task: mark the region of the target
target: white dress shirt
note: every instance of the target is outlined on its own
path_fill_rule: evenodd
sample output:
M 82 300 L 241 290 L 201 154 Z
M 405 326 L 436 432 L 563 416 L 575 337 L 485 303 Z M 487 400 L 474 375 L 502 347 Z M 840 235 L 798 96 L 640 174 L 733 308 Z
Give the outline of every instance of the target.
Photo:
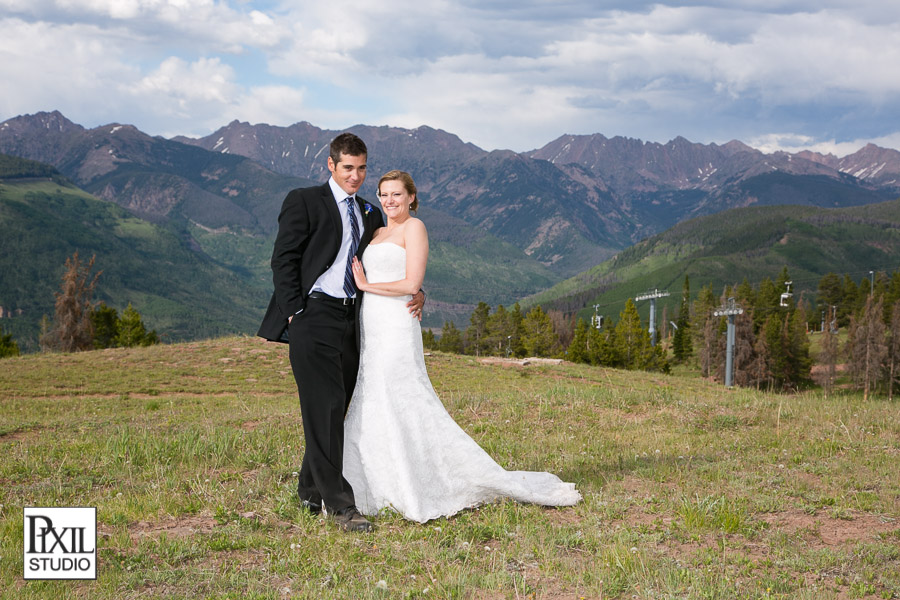
M 332 176 L 329 180 L 329 185 L 338 207 L 341 218 L 342 228 L 341 244 L 337 255 L 332 265 L 320 276 L 312 287 L 312 291 L 318 291 L 337 298 L 347 297 L 343 287 L 348 254 L 350 250 L 352 235 L 345 200 L 349 195 L 340 188 Z M 361 240 L 364 230 L 364 223 L 358 206 L 356 202 L 356 195 L 352 194 L 353 201 L 351 204 L 357 220 Z

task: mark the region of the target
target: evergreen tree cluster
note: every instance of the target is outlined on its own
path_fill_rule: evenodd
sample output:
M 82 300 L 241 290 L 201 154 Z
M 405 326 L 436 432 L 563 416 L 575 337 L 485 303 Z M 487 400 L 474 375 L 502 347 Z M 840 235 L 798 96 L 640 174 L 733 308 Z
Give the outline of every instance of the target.
M 444 322 L 439 340 L 431 331 L 423 331 L 423 347 L 454 353 L 479 356 L 538 357 L 563 357 L 564 348 L 560 340 L 566 338 L 565 321 L 561 314 L 546 313 L 539 305 L 524 315 L 518 302 L 509 310 L 500 304 L 492 314 L 489 304 L 480 301 L 471 315 L 469 326 L 462 332 L 453 321 Z
M 715 308 L 725 304 L 727 298 L 734 298 L 744 313 L 735 316 L 734 385 L 771 389 L 782 391 L 799 389 L 811 383 L 811 361 L 807 333 L 807 307 L 802 303 L 797 304 L 788 292 L 790 279 L 785 267 L 777 279 L 765 278 L 755 287 L 746 280 L 736 287 L 726 287 L 719 299 L 715 298 L 711 285 L 703 288 L 694 303 L 690 327 L 694 343 L 698 349 L 698 360 L 702 376 L 724 382 L 727 353 L 727 317 L 714 315 Z
M 819 301 L 823 315 L 828 315 L 823 333 L 823 356 L 821 360 L 826 370 L 825 391 L 830 390 L 834 380 L 834 364 L 843 359 L 853 387 L 862 391 L 866 401 L 873 394 L 884 393 L 892 400 L 895 386 L 900 380 L 900 268 L 889 275 L 885 272 L 875 273 L 857 283 L 847 274 L 842 277 L 830 272 L 819 283 Z M 844 323 L 847 329 L 847 341 L 842 348 L 837 341 L 835 333 Z
M 130 302 L 120 316 L 114 308 L 109 307 L 101 302 L 92 313 L 91 318 L 94 332 L 93 347 L 97 349 L 116 347 L 126 347 L 147 346 L 159 343 L 159 338 L 155 330 L 148 331 L 139 312 L 132 307 Z
M 572 341 L 568 348 L 568 359 L 577 362 L 633 370 L 657 371 L 668 372 L 669 366 L 663 344 L 652 345 L 648 329 L 642 324 L 635 304 L 630 298 L 615 324 L 606 326 L 603 330 L 597 327 L 591 327 L 581 318 L 577 323 Z

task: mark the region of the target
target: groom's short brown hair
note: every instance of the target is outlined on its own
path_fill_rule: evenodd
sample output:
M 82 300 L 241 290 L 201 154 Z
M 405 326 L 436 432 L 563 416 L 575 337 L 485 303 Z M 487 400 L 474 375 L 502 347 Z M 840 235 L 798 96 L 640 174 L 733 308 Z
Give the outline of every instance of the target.
M 331 142 L 329 150 L 329 155 L 335 164 L 340 162 L 341 155 L 356 156 L 367 156 L 367 148 L 363 140 L 354 134 L 347 132 L 339 135 Z

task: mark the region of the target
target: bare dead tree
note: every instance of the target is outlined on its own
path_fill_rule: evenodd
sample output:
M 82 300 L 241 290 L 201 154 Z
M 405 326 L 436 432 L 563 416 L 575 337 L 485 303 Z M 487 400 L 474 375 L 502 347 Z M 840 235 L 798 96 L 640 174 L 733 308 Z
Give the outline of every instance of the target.
M 734 384 L 741 387 L 748 387 L 753 385 L 753 367 L 755 359 L 755 336 L 753 332 L 753 318 L 749 310 L 735 316 Z
M 870 295 L 866 301 L 865 308 L 861 319 L 851 318 L 849 338 L 847 343 L 850 372 L 858 388 L 862 388 L 864 392 L 864 400 L 868 400 L 870 392 L 874 389 L 880 379 L 884 369 L 888 353 L 888 349 L 885 339 L 885 326 L 882 319 L 883 307 L 882 298 L 875 302 Z
M 772 387 L 773 383 L 772 371 L 770 364 L 770 353 L 766 336 L 762 333 L 756 337 L 754 348 L 754 358 L 750 367 L 750 372 L 758 390 L 765 384 L 767 389 Z
M 93 307 L 92 296 L 101 271 L 90 277 L 96 257 L 94 255 L 87 264 L 81 263 L 77 250 L 71 258 L 67 258 L 60 292 L 56 292 L 55 319 L 51 327 L 40 339 L 42 349 L 51 351 L 70 352 L 93 349 L 93 328 L 91 317 Z
M 716 355 L 719 319 L 708 315 L 703 328 L 702 344 L 699 355 L 701 370 L 701 376 L 708 377 L 716 372 Z
M 825 369 L 825 377 L 823 382 L 824 394 L 826 399 L 832 394 L 833 387 L 836 371 L 836 366 L 840 349 L 836 333 L 831 329 L 831 323 L 835 317 L 835 310 L 832 306 L 829 310 L 831 314 L 827 321 L 823 334 L 821 351 L 819 357 L 819 361 Z
M 890 325 L 889 362 L 888 395 L 890 400 L 893 400 L 893 389 L 898 377 L 897 373 L 900 360 L 900 299 L 893 304 Z

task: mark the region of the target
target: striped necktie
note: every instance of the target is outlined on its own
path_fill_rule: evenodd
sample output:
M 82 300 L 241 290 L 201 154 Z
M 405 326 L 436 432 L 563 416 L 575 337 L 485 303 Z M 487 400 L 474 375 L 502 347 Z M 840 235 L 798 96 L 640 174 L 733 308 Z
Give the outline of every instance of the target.
M 353 198 L 348 196 L 345 200 L 351 232 L 351 242 L 346 265 L 343 288 L 348 298 L 354 296 L 357 291 L 352 271 L 352 259 L 356 252 L 358 247 L 360 236 L 360 232 L 359 227 L 353 207 Z

